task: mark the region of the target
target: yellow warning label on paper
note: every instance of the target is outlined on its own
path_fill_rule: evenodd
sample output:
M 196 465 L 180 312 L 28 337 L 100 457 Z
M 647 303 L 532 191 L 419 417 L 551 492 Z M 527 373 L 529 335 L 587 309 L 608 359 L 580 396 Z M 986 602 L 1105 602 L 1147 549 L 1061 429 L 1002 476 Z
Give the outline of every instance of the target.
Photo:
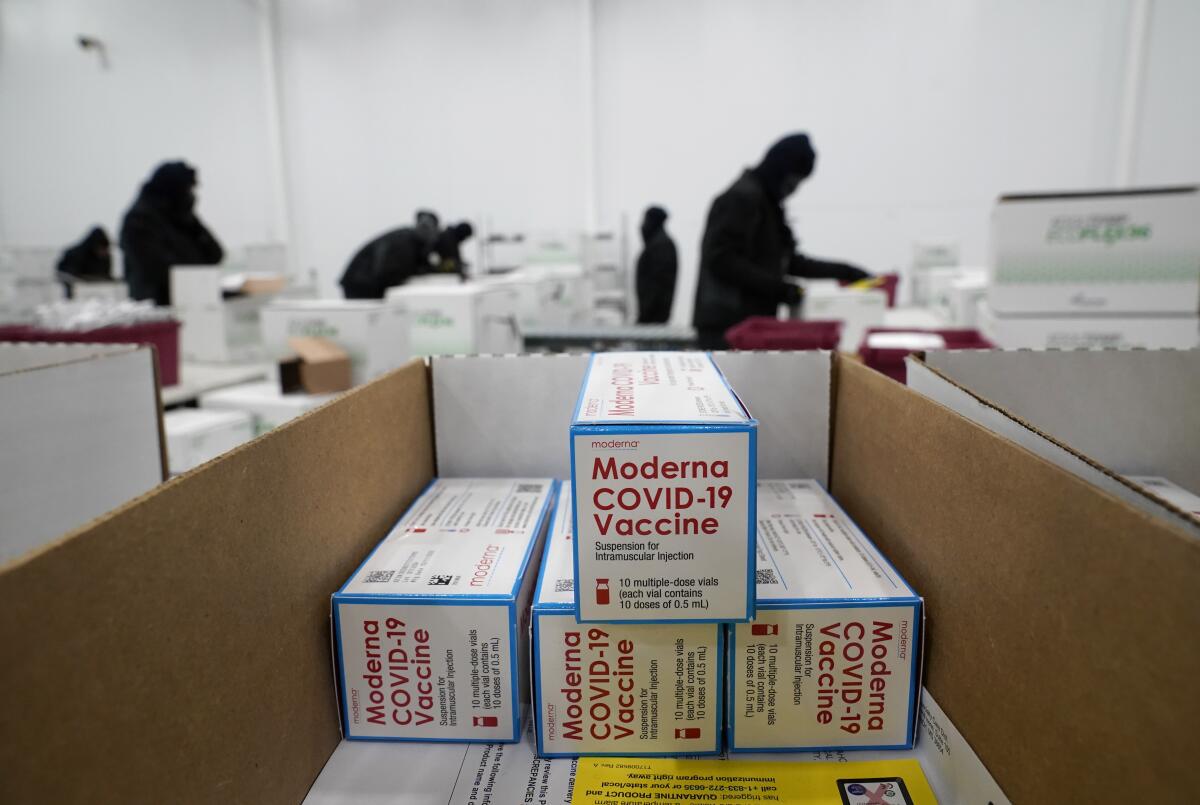
M 579 758 L 571 805 L 629 805 L 633 803 L 705 803 L 709 805 L 741 805 L 745 803 L 769 803 L 818 805 L 936 805 L 936 799 L 917 761 L 911 759 L 879 762 L 777 762 L 659 759 Z

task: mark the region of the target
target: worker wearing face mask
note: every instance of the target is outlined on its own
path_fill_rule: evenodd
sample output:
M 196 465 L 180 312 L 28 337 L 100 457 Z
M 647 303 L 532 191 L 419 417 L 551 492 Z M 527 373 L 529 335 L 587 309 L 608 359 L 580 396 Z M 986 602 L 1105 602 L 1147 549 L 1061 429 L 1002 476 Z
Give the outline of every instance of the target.
M 724 332 L 749 316 L 776 316 L 779 304 L 799 304 L 801 288 L 786 280 L 785 276 L 855 280 L 870 276 L 866 271 L 847 264 L 810 258 L 796 252 L 796 242 L 785 218 L 784 202 L 814 170 L 816 155 L 807 134 L 792 134 L 775 143 L 757 166 L 746 171 L 711 204 L 701 247 L 700 266 L 693 317 L 702 349 L 724 349 Z
M 223 248 L 195 213 L 197 176 L 195 169 L 181 161 L 162 163 L 142 187 L 138 197 L 125 215 L 120 234 L 120 245 L 124 256 L 125 277 L 132 298 L 153 300 L 157 305 L 170 305 L 170 268 L 179 265 L 212 265 L 220 262 L 224 255 Z

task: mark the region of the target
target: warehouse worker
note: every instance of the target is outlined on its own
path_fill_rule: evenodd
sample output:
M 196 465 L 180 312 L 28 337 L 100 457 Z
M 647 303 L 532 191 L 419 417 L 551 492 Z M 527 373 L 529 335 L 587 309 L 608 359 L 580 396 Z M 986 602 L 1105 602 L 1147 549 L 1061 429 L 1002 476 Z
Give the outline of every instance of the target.
M 439 220 L 435 213 L 421 209 L 417 214 L 415 227 L 403 227 L 383 233 L 362 246 L 351 260 L 340 281 L 346 299 L 383 299 L 388 288 L 404 284 L 413 276 L 428 273 L 433 270 L 435 257 L 433 248 L 439 236 Z
M 465 221 L 448 227 L 440 233 L 435 244 L 434 251 L 437 262 L 437 272 L 442 273 L 456 273 L 465 278 L 466 265 L 461 257 L 461 245 L 473 236 L 473 228 L 470 223 Z
M 678 262 L 676 245 L 664 228 L 669 215 L 662 207 L 652 206 L 645 211 L 641 227 L 643 249 L 636 262 L 636 287 L 638 307 L 637 323 L 642 324 L 665 323 L 670 317 L 675 290 Z
M 102 227 L 94 227 L 81 241 L 65 250 L 57 265 L 57 272 L 66 289 L 67 298 L 72 298 L 74 283 L 81 282 L 112 281 L 112 260 L 109 236 Z
M 724 331 L 750 316 L 776 316 L 779 304 L 798 304 L 802 295 L 799 288 L 784 276 L 857 280 L 870 276 L 866 271 L 844 263 L 814 260 L 796 252 L 796 242 L 785 218 L 783 203 L 813 171 L 817 157 L 806 134 L 793 134 L 772 145 L 759 165 L 748 170 L 712 202 L 702 240 L 700 266 L 693 317 L 701 349 L 725 348 Z
M 197 175 L 195 169 L 181 161 L 162 163 L 142 187 L 136 200 L 125 216 L 120 233 L 120 245 L 124 255 L 125 277 L 132 298 L 152 300 L 158 305 L 170 305 L 169 270 L 174 265 L 212 265 L 220 262 L 224 255 L 221 245 L 195 214 Z

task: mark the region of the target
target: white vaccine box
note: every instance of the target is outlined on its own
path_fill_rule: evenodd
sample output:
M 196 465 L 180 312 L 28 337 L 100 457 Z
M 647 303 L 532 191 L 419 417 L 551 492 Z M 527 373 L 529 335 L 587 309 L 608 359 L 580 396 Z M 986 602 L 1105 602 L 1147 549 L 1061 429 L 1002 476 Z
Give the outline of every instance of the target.
M 580 622 L 630 623 L 725 622 L 750 620 L 754 611 L 753 574 L 757 425 L 708 354 L 701 352 L 595 353 L 588 363 L 570 430 L 573 501 L 575 513 L 576 608 Z
M 529 702 L 528 655 L 528 620 L 537 564 L 558 483 L 551 479 L 436 479 L 332 599 L 333 626 L 343 732 L 347 739 L 377 740 L 513 742 L 520 738 L 522 715 Z
M 757 616 L 754 622 L 728 626 L 728 686 L 726 706 L 730 752 L 912 748 L 918 714 L 923 640 L 923 602 L 816 480 L 770 480 L 758 484 Z
M 590 755 L 642 756 L 718 754 L 722 749 L 723 625 L 708 623 L 676 624 L 578 624 L 575 614 L 570 486 L 563 483 L 544 555 L 532 612 L 535 726 L 538 753 L 545 758 Z

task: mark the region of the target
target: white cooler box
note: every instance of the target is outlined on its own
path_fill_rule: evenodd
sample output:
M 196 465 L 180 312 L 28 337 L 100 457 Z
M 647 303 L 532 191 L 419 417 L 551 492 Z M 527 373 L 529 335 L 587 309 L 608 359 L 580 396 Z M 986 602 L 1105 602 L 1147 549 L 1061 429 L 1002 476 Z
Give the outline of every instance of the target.
M 841 286 L 834 280 L 806 281 L 803 303 L 803 319 L 816 321 L 837 320 L 844 322 L 839 348 L 843 352 L 857 351 L 867 328 L 883 325 L 887 306 L 887 293 L 882 289 L 859 289 Z
M 338 394 L 315 394 L 297 393 L 283 394 L 276 382 L 266 381 L 234 386 L 203 394 L 199 398 L 199 404 L 202 410 L 222 410 L 248 413 L 252 416 L 254 436 L 260 435 L 326 403 Z
M 326 338 L 347 352 L 351 360 L 353 381 L 356 385 L 365 383 L 402 365 L 414 352 L 410 347 L 407 312 L 403 306 L 380 301 L 327 299 L 323 300 L 276 300 L 262 309 L 263 340 L 269 357 L 277 360 L 291 354 L 287 339 L 298 336 L 308 336 Z
M 171 475 L 181 474 L 201 465 L 254 438 L 251 414 L 234 411 L 215 411 L 184 408 L 166 412 L 163 416 L 163 425 L 167 441 L 168 465 Z
M 180 353 L 185 360 L 204 362 L 242 362 L 260 360 L 264 351 L 259 312 L 268 300 L 262 296 L 251 296 L 223 299 L 221 285 L 225 270 L 219 266 L 178 266 L 171 269 L 170 275 L 172 307 L 181 322 Z
M 978 303 L 978 329 L 990 340 L 1001 348 L 1058 349 L 1134 348 L 1157 349 L 1164 348 L 1189 349 L 1200 346 L 1200 316 L 1152 316 L 1132 317 L 1110 316 L 1002 316 L 991 309 L 985 299 Z
M 388 289 L 387 303 L 403 306 L 408 312 L 410 348 L 413 355 L 504 354 L 520 352 L 522 342 L 517 321 L 518 294 L 513 289 L 492 283 L 465 283 L 453 285 L 404 285 Z

